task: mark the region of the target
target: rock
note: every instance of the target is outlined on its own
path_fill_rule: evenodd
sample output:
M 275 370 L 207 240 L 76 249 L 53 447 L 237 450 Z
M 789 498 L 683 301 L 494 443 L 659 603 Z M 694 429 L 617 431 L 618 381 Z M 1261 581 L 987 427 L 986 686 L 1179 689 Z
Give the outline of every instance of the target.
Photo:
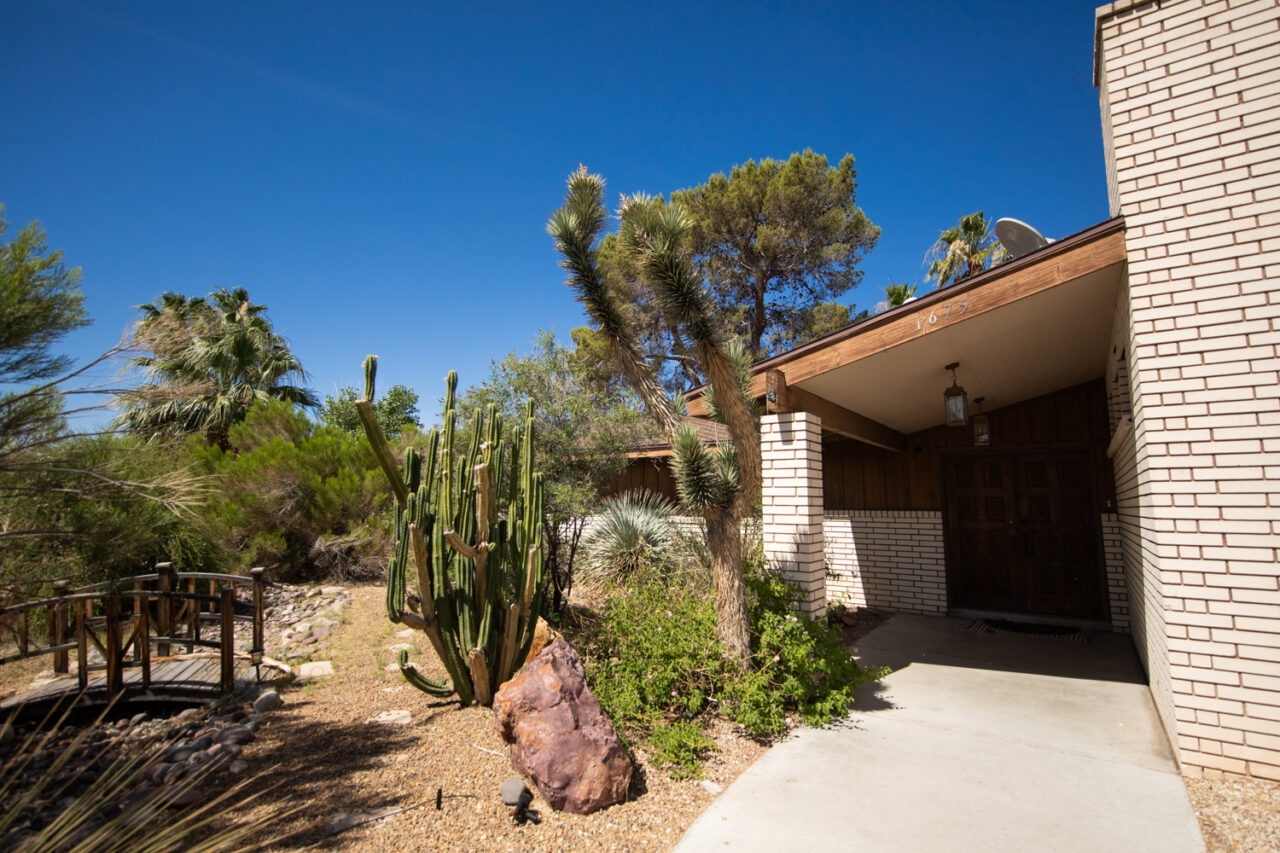
M 404 629 L 395 633 L 395 636 L 401 639 L 414 637 L 418 632 L 414 629 Z
M 257 697 L 253 704 L 254 713 L 263 713 L 278 709 L 284 705 L 283 700 L 276 690 L 267 690 Z
M 346 590 L 344 587 L 336 586 L 325 586 L 320 588 L 321 593 L 328 596 L 337 596 L 345 594 Z
M 333 666 L 331 661 L 315 661 L 301 664 L 298 668 L 297 678 L 301 681 L 333 675 L 334 671 Z
M 713 796 L 717 796 L 723 792 L 723 787 L 720 785 L 710 780 L 704 780 L 699 783 L 700 787 Z
M 129 720 L 128 725 L 130 727 L 136 726 L 141 723 L 146 719 L 147 713 L 143 712 L 135 715 Z
M 203 751 L 208 749 L 215 741 L 215 736 L 211 734 L 206 734 L 195 739 L 191 745 L 192 751 Z
M 184 807 L 192 805 L 201 801 L 203 794 L 198 790 L 194 788 L 187 788 L 178 792 L 173 796 L 166 799 L 165 805 L 169 807 Z
M 244 772 L 248 768 L 248 764 L 243 760 L 234 760 L 227 768 L 228 772 L 234 775 L 238 775 Z
M 197 716 L 201 712 L 201 708 L 187 708 L 179 713 L 174 719 L 177 721 L 181 722 L 189 720 Z
M 411 651 L 413 647 L 411 643 L 399 643 L 385 647 L 390 651 L 394 652 L 405 651 Z
M 230 725 L 215 737 L 216 744 L 228 744 L 242 745 L 251 742 L 257 738 L 254 732 L 246 726 L 242 725 Z
M 514 806 L 518 805 L 522 796 L 531 795 L 525 781 L 519 777 L 513 777 L 504 781 L 500 787 L 500 791 L 504 804 L 508 806 Z
M 516 772 L 533 780 L 543 798 L 554 809 L 583 815 L 626 799 L 633 767 L 614 729 L 587 686 L 579 657 L 562 637 L 552 639 L 542 653 L 500 689 L 493 703 L 499 733 L 511 747 L 511 763 Z
M 553 629 L 544 620 L 539 619 L 535 626 L 535 631 L 529 652 L 525 658 L 524 665 L 535 659 L 548 644 L 554 639 L 559 638 L 563 639 L 562 635 Z
M 407 710 L 393 710 L 382 712 L 366 721 L 369 723 L 388 725 L 407 725 L 411 723 L 411 713 Z

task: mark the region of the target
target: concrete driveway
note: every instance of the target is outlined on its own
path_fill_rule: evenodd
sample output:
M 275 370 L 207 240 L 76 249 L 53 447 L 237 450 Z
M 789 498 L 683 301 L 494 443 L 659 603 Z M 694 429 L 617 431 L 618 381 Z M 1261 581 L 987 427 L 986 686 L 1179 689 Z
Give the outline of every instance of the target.
M 860 640 L 858 658 L 866 665 L 889 665 L 895 672 L 860 692 L 851 717 L 831 729 L 802 729 L 769 751 L 718 798 L 684 835 L 677 851 L 811 851 L 816 849 L 874 851 L 1202 851 L 1205 845 L 1128 637 L 1095 631 L 1088 643 L 966 630 L 969 620 L 899 615 Z

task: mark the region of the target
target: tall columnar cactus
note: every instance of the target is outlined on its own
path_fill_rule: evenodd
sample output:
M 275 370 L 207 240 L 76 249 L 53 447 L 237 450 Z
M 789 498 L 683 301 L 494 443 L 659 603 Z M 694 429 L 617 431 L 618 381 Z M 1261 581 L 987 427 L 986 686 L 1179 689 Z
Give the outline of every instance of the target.
M 523 423 L 507 438 L 501 416 L 492 405 L 474 417 L 467 451 L 455 453 L 457 412 L 455 407 L 456 373 L 449 373 L 441 428 L 428 433 L 425 450 L 407 449 L 402 472 L 376 421 L 373 407 L 376 355 L 365 358 L 365 395 L 355 406 L 376 456 L 390 483 L 397 502 L 393 553 L 387 573 L 386 609 L 391 621 L 424 631 L 447 671 L 450 679 L 437 684 L 409 664 L 407 652 L 400 652 L 399 668 L 411 685 L 442 698 L 456 693 L 463 704 L 491 705 L 496 688 L 508 679 L 529 652 L 541 606 L 543 558 L 542 548 L 543 474 L 533 472 L 533 402 L 529 402 Z M 409 565 L 415 567 L 416 593 L 409 591 Z

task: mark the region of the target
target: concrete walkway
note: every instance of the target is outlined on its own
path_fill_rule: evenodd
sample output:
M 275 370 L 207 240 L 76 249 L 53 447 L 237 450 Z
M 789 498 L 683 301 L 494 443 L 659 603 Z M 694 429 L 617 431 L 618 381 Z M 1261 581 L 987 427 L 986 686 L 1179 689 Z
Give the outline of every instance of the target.
M 968 620 L 898 615 L 859 641 L 859 658 L 864 664 L 893 666 L 892 675 L 863 689 L 848 720 L 830 729 L 803 729 L 769 751 L 718 798 L 687 832 L 676 849 L 685 853 L 708 851 L 1114 851 L 1204 851 L 1200 832 L 1128 637 L 1095 632 L 1090 643 L 966 631 Z

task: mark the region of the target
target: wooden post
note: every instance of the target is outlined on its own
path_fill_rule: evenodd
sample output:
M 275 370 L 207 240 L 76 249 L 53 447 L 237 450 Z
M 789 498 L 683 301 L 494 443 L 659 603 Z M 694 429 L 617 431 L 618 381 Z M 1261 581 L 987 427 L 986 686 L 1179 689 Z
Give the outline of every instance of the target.
M 173 634 L 173 600 L 168 594 L 176 591 L 176 585 L 172 562 L 165 562 L 156 564 L 156 571 L 158 576 L 157 585 L 159 591 L 165 594 L 160 598 L 157 609 L 157 634 L 163 638 L 157 645 L 157 654 L 162 657 L 169 656 L 171 652 L 171 645 L 167 638 Z
M 79 687 L 82 692 L 87 689 L 88 679 L 87 637 L 88 625 L 88 600 L 81 599 L 75 602 L 76 608 L 78 680 Z
M 28 611 L 24 610 L 18 614 L 19 619 L 18 632 L 18 646 L 20 653 L 26 655 L 29 651 L 29 624 Z
M 264 621 L 265 589 L 264 568 L 260 567 L 251 568 L 250 574 L 253 578 L 253 632 L 251 654 L 252 663 L 256 666 L 261 663 L 265 651 L 264 632 Z
M 221 591 L 220 612 L 221 636 L 220 640 L 222 689 L 224 693 L 231 693 L 234 689 L 234 618 L 235 596 L 234 589 L 229 586 Z
M 49 610 L 49 630 L 52 645 L 57 646 L 64 644 L 67 638 L 67 630 L 68 610 L 66 602 L 54 604 Z M 53 653 L 53 667 L 55 673 L 64 674 L 69 671 L 69 656 L 66 649 Z M 69 582 L 65 580 L 58 580 L 53 583 L 53 593 L 56 598 L 64 598 L 68 593 Z
M 139 596 L 137 600 L 137 623 L 135 629 L 134 653 L 135 657 L 140 663 L 143 690 L 149 689 L 151 682 L 150 663 L 150 596 Z
M 115 594 L 110 594 L 105 598 L 106 612 L 106 648 L 107 688 L 109 696 L 116 696 L 123 688 L 123 645 L 120 621 L 120 597 Z
M 200 629 L 202 618 L 203 602 L 193 598 L 188 601 L 188 612 L 189 616 L 188 635 L 195 640 L 200 640 Z M 197 580 L 191 577 L 188 581 L 188 592 L 193 596 L 197 594 Z M 194 653 L 194 644 L 189 642 L 187 646 L 188 654 Z

